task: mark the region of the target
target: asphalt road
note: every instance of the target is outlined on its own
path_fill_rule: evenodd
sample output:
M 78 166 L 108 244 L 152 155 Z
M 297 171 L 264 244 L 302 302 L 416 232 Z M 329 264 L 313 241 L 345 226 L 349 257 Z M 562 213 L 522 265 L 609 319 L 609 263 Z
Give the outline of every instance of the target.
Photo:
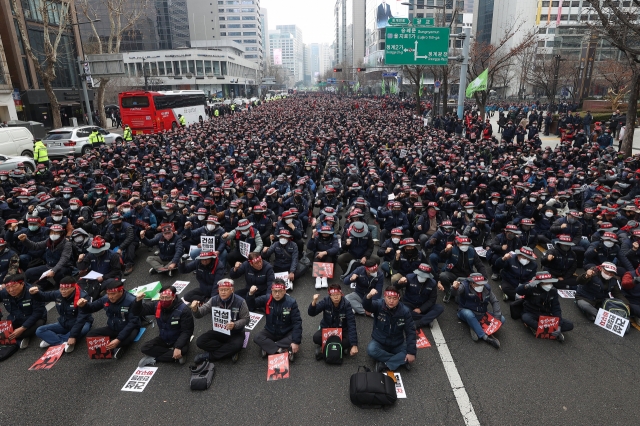
M 212 388 L 202 392 L 190 391 L 188 365 L 200 351 L 192 341 L 187 365 L 162 364 L 142 394 L 121 391 L 142 355 L 139 351 L 142 342 L 157 335 L 157 328 L 148 328 L 141 341 L 133 345 L 121 360 L 89 360 L 85 342 L 79 343 L 74 353 L 64 355 L 51 370 L 27 371 L 45 350 L 39 348 L 39 339 L 33 339 L 31 345 L 0 365 L 4 392 L 0 412 L 1 423 L 6 425 L 121 424 L 229 424 L 239 425 L 298 424 L 436 424 L 459 425 L 466 424 L 456 397 L 463 389 L 453 390 L 433 337 L 434 330 L 424 329 L 432 347 L 418 350 L 416 365 L 411 371 L 401 370 L 407 397 L 388 410 L 364 410 L 351 405 L 349 398 L 349 378 L 360 365 L 374 366 L 366 354 L 372 323 L 371 318 L 357 317 L 360 354 L 346 360 L 341 367 L 315 361 L 311 336 L 318 326 L 320 317 L 311 318 L 305 313 L 315 291 L 310 272 L 296 284 L 291 295 L 297 299 L 302 312 L 304 333 L 301 351 L 292 365 L 289 379 L 267 383 L 267 362 L 260 358 L 257 346 L 251 341 L 235 366 L 229 359 L 218 363 Z M 562 299 L 564 316 L 575 322 L 575 330 L 566 334 L 566 342 L 536 340 L 520 323 L 509 318 L 497 335 L 503 346 L 497 350 L 482 342 L 474 343 L 469 336 L 468 327 L 457 321 L 455 303 L 448 304 L 438 322 L 455 367 L 461 379 L 472 408 L 464 407 L 466 415 L 484 425 L 595 424 L 600 423 L 628 425 L 637 423 L 634 390 L 640 378 L 637 367 L 640 333 L 634 329 L 623 339 L 590 323 L 580 315 L 572 300 Z M 139 250 L 135 272 L 124 282 L 127 289 L 158 280 L 157 276 L 149 276 L 145 261 L 146 247 Z M 198 285 L 193 274 L 159 278 L 164 283 L 179 279 L 191 281 L 187 289 Z M 196 337 L 211 327 L 210 316 L 196 321 Z M 99 312 L 93 327 L 105 325 L 105 315 Z M 56 320 L 55 311 L 49 311 L 49 323 Z M 252 333 L 263 328 L 264 318 Z M 508 318 L 508 306 L 503 303 L 503 309 Z

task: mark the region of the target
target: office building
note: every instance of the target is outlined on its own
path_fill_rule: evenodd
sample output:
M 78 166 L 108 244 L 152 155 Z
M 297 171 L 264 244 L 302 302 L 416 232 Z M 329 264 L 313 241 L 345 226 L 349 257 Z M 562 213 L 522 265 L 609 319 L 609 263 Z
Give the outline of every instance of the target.
M 278 50 L 281 52 L 282 66 L 290 71 L 293 76 L 294 83 L 304 80 L 304 47 L 302 31 L 295 25 L 277 25 L 275 31 L 270 31 L 269 37 L 270 51 L 270 63 L 274 65 L 274 50 Z
M 335 34 L 334 39 L 335 49 L 334 56 L 336 64 L 346 67 L 354 67 L 362 64 L 366 53 L 365 33 L 366 21 L 366 0 L 336 0 L 334 11 Z

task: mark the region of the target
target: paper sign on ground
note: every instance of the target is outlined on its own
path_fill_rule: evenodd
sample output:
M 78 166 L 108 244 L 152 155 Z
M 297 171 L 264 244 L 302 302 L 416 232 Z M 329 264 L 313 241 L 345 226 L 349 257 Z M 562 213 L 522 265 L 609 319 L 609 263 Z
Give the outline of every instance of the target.
M 5 321 L 0 321 L 0 345 L 14 345 L 17 343 L 16 339 L 9 339 L 9 337 L 14 331 L 12 324 L 12 321 L 8 320 L 3 320 Z
M 274 275 L 274 279 L 281 278 L 285 283 L 287 291 L 288 290 L 292 288 L 292 282 L 289 280 L 288 275 L 289 275 L 288 272 L 282 272 L 278 273 L 275 273 Z
M 279 354 L 269 355 L 268 360 L 268 364 L 267 381 L 272 381 L 289 378 L 289 365 L 288 354 L 287 352 Z
M 52 270 L 47 270 L 43 272 L 38 281 L 45 279 L 48 274 L 54 271 Z
M 230 320 L 230 309 L 224 309 L 216 307 L 212 307 L 213 330 L 230 336 L 230 331 L 226 327 Z
M 560 318 L 551 316 L 540 316 L 539 318 L 537 331 L 536 332 L 536 338 L 546 339 L 550 339 L 555 340 L 557 337 L 550 335 L 554 332 L 558 330 L 560 322 Z
M 487 251 L 487 250 L 481 247 L 475 247 L 474 249 L 478 256 L 482 257 L 486 257 Z
M 609 331 L 622 337 L 627 329 L 629 325 L 629 320 L 621 317 L 610 312 L 604 310 L 600 308 L 597 315 L 596 319 L 594 323 L 599 326 Z
M 142 392 L 148 384 L 151 379 L 156 372 L 159 367 L 138 367 L 131 376 L 121 390 L 122 391 L 138 392 Z
M 181 281 L 177 280 L 173 285 L 176 289 L 176 294 L 179 294 L 187 287 L 190 282 L 188 281 Z
M 84 276 L 83 276 L 80 278 L 87 280 L 95 280 L 103 276 L 104 275 L 100 273 L 95 271 L 91 271 Z
M 44 370 L 52 368 L 55 364 L 60 358 L 64 352 L 65 344 L 54 346 L 49 347 L 45 353 L 28 369 L 30 370 Z
M 209 251 L 215 251 L 215 236 L 201 236 L 201 244 L 200 242 L 202 252 Z
M 576 291 L 574 290 L 557 290 L 558 294 L 561 298 L 575 298 Z
M 320 277 L 333 278 L 334 274 L 333 266 L 334 267 L 333 263 L 319 262 L 313 262 L 312 275 L 314 277 Z
M 250 244 L 242 241 L 239 241 L 239 250 L 242 256 L 246 257 L 247 259 L 250 252 Z
M 417 336 L 417 340 L 416 345 L 417 348 L 426 348 L 431 347 L 431 345 L 429 341 L 425 335 L 423 330 L 419 328 L 416 332 Z
M 342 338 L 342 328 L 323 328 L 322 331 L 322 350 L 324 353 L 324 348 L 326 344 L 327 340 L 330 336 L 336 335 L 340 337 L 341 340 Z
M 479 321 L 486 335 L 491 335 L 497 331 L 501 327 L 502 323 L 492 315 L 487 312 L 484 317 Z
M 250 312 L 250 320 L 249 325 L 245 326 L 245 330 L 253 330 L 259 321 L 262 319 L 263 315 L 261 314 Z
M 94 337 L 86 337 L 86 339 L 88 350 L 88 354 L 90 359 L 112 359 L 112 351 L 105 348 L 110 342 L 110 337 L 106 336 L 96 336 Z
M 400 373 L 394 373 L 395 379 L 395 386 L 397 397 L 398 398 L 407 398 L 403 383 Z
M 144 291 L 146 299 L 152 299 L 160 290 L 162 286 L 160 281 L 155 282 L 151 283 L 145 285 L 136 287 L 128 291 L 135 295 Z

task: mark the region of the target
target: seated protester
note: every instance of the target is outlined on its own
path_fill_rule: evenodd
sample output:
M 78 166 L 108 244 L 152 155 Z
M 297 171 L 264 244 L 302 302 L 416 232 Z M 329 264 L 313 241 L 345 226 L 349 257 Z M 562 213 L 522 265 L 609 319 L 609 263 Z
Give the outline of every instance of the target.
M 193 230 L 193 225 L 190 221 L 185 223 L 185 228 L 183 235 L 185 239 L 185 243 L 188 243 L 192 246 L 196 246 L 197 248 L 191 250 L 190 255 L 193 259 L 199 256 L 202 249 L 201 246 L 201 237 L 203 236 L 214 237 L 215 250 L 217 258 L 218 258 L 222 266 L 226 265 L 226 259 L 229 248 L 226 242 L 222 237 L 224 231 L 220 226 L 217 216 L 211 215 L 206 218 L 204 225 Z
M 72 259 L 78 259 L 80 255 L 84 254 L 84 255 L 88 254 L 88 249 L 90 246 L 91 238 L 88 233 L 81 228 L 79 228 L 74 230 L 71 234 L 70 240 L 72 243 Z
M 510 253 L 506 253 L 503 257 L 496 260 L 496 266 L 501 269 L 501 276 L 502 278 L 500 287 L 503 292 L 503 296 L 504 300 L 514 301 L 516 298 L 516 290 L 520 284 L 530 282 L 536 276 L 537 266 L 537 257 L 531 248 L 524 246 L 519 249 L 515 250 L 515 256 Z
M 496 261 L 501 258 L 506 254 L 522 247 L 521 240 L 517 237 L 522 233 L 515 225 L 510 224 L 505 227 L 504 232 L 496 235 L 490 245 L 490 249 L 487 253 L 487 260 L 492 267 L 492 273 L 491 280 L 498 280 L 499 276 L 500 268 L 495 265 Z
M 196 277 L 200 288 L 191 290 L 184 295 L 184 300 L 189 303 L 196 301 L 202 304 L 218 293 L 217 283 L 224 277 L 224 264 L 220 263 L 216 253 L 212 251 L 200 252 L 200 255 L 191 261 L 186 261 L 182 260 L 179 265 L 179 273 L 189 273 L 195 271 Z
M 621 280 L 622 292 L 629 303 L 629 307 L 631 315 L 634 318 L 636 325 L 640 325 L 640 277 L 640 268 L 638 268 L 631 273 L 626 273 Z
M 472 246 L 469 238 L 465 236 L 457 236 L 454 243 L 448 243 L 441 253 L 444 263 L 443 272 L 440 274 L 438 282 L 445 292 L 443 299 L 443 303 L 449 303 L 451 296 L 453 292 L 452 287 L 453 282 L 457 280 L 461 277 L 469 277 L 474 271 L 486 276 L 485 266 L 481 258 L 477 254 Z
M 79 281 L 80 287 L 86 291 L 89 297 L 96 300 L 104 290 L 104 283 L 111 279 L 122 279 L 122 268 L 120 255 L 109 250 L 110 246 L 99 234 L 92 239 L 87 255 L 80 255 L 78 262 L 78 268 L 80 271 L 80 275 L 84 276 L 91 271 L 103 274 L 95 280 L 87 280 L 82 277 Z
M 4 283 L 4 288 L 0 289 L 0 302 L 2 302 L 8 314 L 7 319 L 12 322 L 13 332 L 7 337 L 10 339 L 17 339 L 17 343 L 20 349 L 24 349 L 28 347 L 30 338 L 35 334 L 38 328 L 46 323 L 47 317 L 47 310 L 43 301 L 34 298 L 29 291 L 32 286 L 24 282 L 26 277 L 22 274 L 14 274 L 5 276 Z
M 194 331 L 194 325 L 193 316 L 190 309 L 180 298 L 176 298 L 176 287 L 165 285 L 160 292 L 158 301 L 142 302 L 145 296 L 144 292 L 137 294 L 134 302 L 130 308 L 133 315 L 144 316 L 155 315 L 160 335 L 142 344 L 141 352 L 146 356 L 139 361 L 138 366 L 143 367 L 156 364 L 156 362 L 177 362 L 184 365 L 190 341 Z
M 368 228 L 364 222 L 354 222 L 346 229 L 342 237 L 342 254 L 338 257 L 337 262 L 343 272 L 341 279 L 349 275 L 351 271 L 360 266 L 365 264 L 368 258 L 372 255 L 374 246 L 372 238 Z
M 393 286 L 399 279 L 414 271 L 422 263 L 426 263 L 426 258 L 413 238 L 407 238 L 400 241 L 400 246 L 399 250 L 396 250 L 394 260 L 392 265 L 394 273 L 391 277 L 391 282 Z
M 566 235 L 559 235 L 558 240 L 554 240 L 554 247 L 544 252 L 541 258 L 541 262 L 542 268 L 546 269 L 553 277 L 559 280 L 555 284 L 555 288 L 575 290 L 577 285 L 576 278 L 574 274 L 577 268 L 577 264 L 576 255 L 573 251 L 574 244 L 570 236 Z
M 475 214 L 473 217 L 473 221 L 464 228 L 463 235 L 468 236 L 470 239 L 473 247 L 479 247 L 488 248 L 488 244 L 491 233 L 491 229 L 487 222 L 486 216 L 483 214 Z
M 560 318 L 560 323 L 558 329 L 550 334 L 560 342 L 564 342 L 564 336 L 562 333 L 572 330 L 574 326 L 569 320 L 563 319 L 557 290 L 553 284 L 558 281 L 550 275 L 547 271 L 539 271 L 532 280 L 527 283 L 522 283 L 517 287 L 516 292 L 518 296 L 524 297 L 524 301 L 522 319 L 524 325 L 528 327 L 535 336 L 537 333 L 539 316 L 551 316 Z
M 538 245 L 538 237 L 537 233 L 533 230 L 534 226 L 534 220 L 527 218 L 523 218 L 520 223 L 521 234 L 518 236 L 523 246 L 534 248 Z
M 155 235 L 151 240 L 147 239 L 145 235 L 146 231 L 142 229 L 140 236 L 142 243 L 149 247 L 158 246 L 159 251 L 158 256 L 154 255 L 146 257 L 146 262 L 150 265 L 149 274 L 154 274 L 166 272 L 171 276 L 173 271 L 178 265 L 183 253 L 183 247 L 182 238 L 175 232 L 170 224 L 165 224 L 161 226 L 161 232 Z
M 372 288 L 377 289 L 377 294 L 376 299 L 380 299 L 384 282 L 384 276 L 383 272 L 379 270 L 378 263 L 379 260 L 375 257 L 371 257 L 365 262 L 364 266 L 360 266 L 353 271 L 351 275 L 343 279 L 343 284 L 351 286 L 351 283 L 355 283 L 354 291 L 344 298 L 349 301 L 355 313 L 361 315 L 371 316 L 371 313 L 367 311 L 363 308 L 362 301 Z
M 392 275 L 392 264 L 394 261 L 398 250 L 400 250 L 400 243 L 403 235 L 402 228 L 395 228 L 391 230 L 391 235 L 389 239 L 385 240 L 377 251 L 377 254 L 382 260 L 381 268 L 385 275 L 389 277 Z
M 389 370 L 396 371 L 402 364 L 409 370 L 416 357 L 416 327 L 409 308 L 403 304 L 399 303 L 400 296 L 397 288 L 393 286 L 387 286 L 384 292 L 384 297 L 380 299 L 380 294 L 376 288 L 371 288 L 363 300 L 364 308 L 371 312 L 374 319 L 372 338 L 367 347 L 367 354 L 376 361 L 375 371 L 382 372 Z
M 227 258 L 227 262 L 229 265 L 233 265 L 239 262 L 244 261 L 245 257 L 240 252 L 240 241 L 249 244 L 249 252 L 254 252 L 261 253 L 263 248 L 263 243 L 260 235 L 251 222 L 247 219 L 241 219 L 235 229 L 222 235 L 222 238 L 227 241 L 234 241 L 234 247 L 228 255 Z
M 380 233 L 380 237 L 383 241 L 387 239 L 391 230 L 395 228 L 401 228 L 407 237 L 409 234 L 409 223 L 406 214 L 402 210 L 402 203 L 396 201 L 393 204 L 391 210 L 383 211 L 378 211 L 377 217 L 383 219 L 384 219 L 384 229 Z
M 618 260 L 619 260 L 618 264 L 622 267 L 634 277 L 636 276 L 635 270 L 640 266 L 640 229 L 634 229 L 630 237 L 628 238 L 622 238 L 622 243 Z
M 516 218 L 517 212 L 516 208 L 514 204 L 514 196 L 510 195 L 505 197 L 505 202 L 497 206 L 495 211 L 494 228 L 495 232 L 500 232 L 507 224 L 512 222 Z
M 337 232 L 337 214 L 335 210 L 331 207 L 326 207 L 320 211 L 320 216 L 316 219 L 317 218 L 312 219 L 312 225 L 315 226 L 316 231 L 320 231 L 323 226 L 329 226 Z
M 534 230 L 538 237 L 539 242 L 543 244 L 550 244 L 552 240 L 556 238 L 554 234 L 550 230 L 552 225 L 555 221 L 556 217 L 556 210 L 552 207 L 544 205 L 542 210 L 538 210 L 534 216 L 535 222 Z
M 262 255 L 263 259 L 270 261 L 271 255 L 275 254 L 275 258 L 273 264 L 274 273 L 287 272 L 288 274 L 288 279 L 292 282 L 301 276 L 303 271 L 297 272 L 299 268 L 298 259 L 298 247 L 292 240 L 291 233 L 285 229 L 280 229 L 277 235 L 278 241 L 274 242 L 270 247 L 264 247 Z
M 426 263 L 422 263 L 416 270 L 402 278 L 397 282 L 396 286 L 405 289 L 401 302 L 411 310 L 411 314 L 417 328 L 427 327 L 432 327 L 432 322 L 444 312 L 444 307 L 436 302 L 437 298 L 438 286 L 433 277 L 431 267 Z
M 257 297 L 271 293 L 271 288 L 275 278 L 273 268 L 271 264 L 263 260 L 259 253 L 255 252 L 250 252 L 247 261 L 242 263 L 236 262 L 235 266 L 230 272 L 230 278 L 235 279 L 245 275 L 246 287 L 235 292 L 239 297 L 246 298 L 247 294 L 252 287 L 256 287 L 254 293 Z
M 10 219 L 5 223 L 6 230 L 5 239 L 11 247 L 18 253 L 20 261 L 20 269 L 24 271 L 30 267 L 42 265 L 45 249 L 43 248 L 36 250 L 27 247 L 21 241 L 19 237 L 24 234 L 30 241 L 35 242 L 47 241 L 48 237 L 49 229 L 42 226 L 42 220 L 38 217 L 30 217 L 27 219 L 28 227 L 18 229 L 18 222 Z
M 319 231 L 315 230 L 313 232 L 312 237 L 307 244 L 307 248 L 312 251 L 312 258 L 313 262 L 332 263 L 334 266 L 334 273 L 335 271 L 335 266 L 340 250 L 338 238 L 334 234 L 334 230 L 329 226 L 323 226 Z M 319 277 L 316 277 L 316 283 L 315 288 L 318 289 L 329 286 L 325 279 L 318 280 Z
M 59 315 L 58 322 L 51 324 L 43 325 L 37 328 L 36 334 L 42 341 L 39 346 L 42 348 L 65 344 L 65 352 L 69 353 L 73 351 L 78 340 L 86 336 L 92 326 L 94 320 L 91 314 L 81 311 L 78 307 L 78 301 L 81 297 L 87 299 L 88 295 L 79 286 L 73 277 L 67 276 L 61 280 L 59 290 L 47 292 L 40 292 L 37 286 L 30 287 L 29 291 L 32 296 L 33 300 L 44 303 L 51 302 L 55 302 L 55 306 Z
M 253 212 L 248 219 L 254 223 L 254 226 L 260 235 L 264 245 L 270 245 L 271 243 L 270 235 L 272 235 L 273 231 L 273 225 L 274 221 L 272 217 L 272 213 L 268 212 L 266 203 L 259 203 L 253 208 Z
M 298 245 L 299 253 L 302 252 L 304 247 L 303 242 L 303 233 L 302 222 L 297 219 L 297 209 L 296 207 L 283 211 L 281 218 L 275 225 L 275 232 L 271 232 L 270 239 L 273 243 L 276 239 L 275 235 L 282 229 L 289 230 L 293 238 L 293 241 Z
M 216 285 L 218 293 L 201 306 L 195 301 L 191 303 L 191 309 L 195 318 L 201 318 L 212 311 L 213 307 L 231 310 L 231 317 L 227 327 L 230 331 L 230 336 L 214 330 L 207 331 L 197 339 L 196 345 L 205 352 L 195 357 L 195 363 L 199 364 L 206 360 L 219 360 L 231 356 L 234 363 L 238 360 L 239 353 L 243 347 L 245 336 L 245 326 L 250 322 L 250 314 L 246 300 L 234 293 L 234 281 L 230 279 L 222 279 Z
M 427 254 L 431 249 L 431 253 L 429 256 L 429 262 L 435 275 L 436 280 L 439 274 L 439 264 L 445 260 L 440 258 L 440 253 L 444 250 L 447 245 L 454 242 L 456 237 L 456 233 L 452 224 L 448 219 L 442 222 L 439 230 L 435 232 L 425 245 L 424 249 Z
M 15 251 L 8 247 L 7 242 L 2 238 L 0 238 L 0 282 L 2 282 L 7 275 L 13 275 L 18 273 L 20 260 L 18 255 Z
M 134 340 L 140 329 L 140 317 L 133 312 L 132 306 L 136 300 L 136 296 L 128 292 L 125 292 L 124 287 L 121 281 L 113 279 L 106 282 L 106 295 L 92 302 L 80 297 L 78 301 L 78 305 L 83 313 L 93 313 L 104 309 L 107 317 L 107 326 L 92 329 L 86 337 L 106 336 L 111 339 L 110 343 L 106 346 L 106 350 L 113 350 L 113 359 L 120 359 L 126 349 Z
M 265 328 L 257 334 L 253 340 L 261 349 L 261 355 L 264 359 L 268 355 L 288 352 L 289 361 L 294 361 L 294 354 L 298 352 L 302 337 L 302 321 L 296 300 L 286 294 L 284 281 L 280 279 L 275 279 L 269 293 L 256 297 L 258 289 L 255 285 L 251 286 L 250 290 L 247 294 L 247 303 L 249 310 L 253 311 L 257 308 L 263 308 L 265 312 Z
M 125 266 L 124 274 L 128 275 L 133 272 L 133 267 L 135 259 L 135 254 L 138 244 L 134 232 L 134 226 L 129 223 L 123 221 L 122 217 L 119 213 L 115 213 L 110 216 L 111 225 L 108 228 L 108 232 L 104 237 L 107 242 L 112 246 L 111 250 L 116 252 L 120 255 Z
M 92 216 L 93 220 L 88 223 L 84 221 L 82 216 L 78 220 L 78 225 L 87 232 L 92 235 L 106 235 L 110 224 L 106 219 L 107 215 L 105 211 L 95 211 Z
M 602 308 L 604 301 L 610 298 L 610 294 L 615 298 L 623 300 L 625 304 L 630 305 L 621 290 L 616 278 L 617 270 L 616 265 L 610 262 L 606 262 L 601 265 L 595 267 L 588 270 L 577 278 L 576 304 L 590 322 L 594 322 L 596 318 L 599 308 Z
M 27 234 L 21 234 L 18 238 L 28 249 L 37 251 L 45 248 L 44 257 L 45 265 L 27 269 L 25 276 L 27 282 L 44 284 L 47 279 L 53 279 L 57 285 L 62 278 L 70 274 L 72 269 L 72 261 L 71 257 L 72 251 L 71 242 L 64 238 L 65 230 L 59 225 L 53 225 L 49 230 L 49 239 L 41 242 L 33 242 L 27 238 Z
M 358 352 L 358 341 L 355 317 L 350 302 L 344 296 L 339 284 L 332 284 L 328 290 L 328 296 L 319 301 L 320 295 L 316 293 L 308 308 L 308 315 L 314 317 L 321 313 L 323 316 L 320 324 L 320 328 L 313 334 L 313 341 L 316 345 L 315 355 L 317 360 L 322 359 L 322 329 L 327 328 L 342 328 L 342 345 L 344 352 L 349 351 L 351 356 L 355 356 Z
M 589 269 L 607 262 L 617 264 L 618 276 L 623 276 L 627 269 L 620 264 L 623 263 L 619 261 L 622 256 L 620 254 L 620 247 L 618 244 L 618 236 L 614 233 L 606 232 L 599 240 L 591 243 L 585 253 L 584 258 L 584 270 Z
M 601 222 L 596 232 L 592 234 L 590 238 L 590 242 L 594 242 L 599 241 L 604 234 L 608 232 L 612 233 L 616 233 L 618 230 L 618 228 L 613 226 L 610 222 Z
M 561 234 L 570 236 L 574 245 L 574 252 L 576 252 L 578 260 L 578 264 L 581 265 L 585 250 L 589 247 L 589 241 L 582 239 L 582 224 L 579 219 L 580 213 L 575 210 L 570 210 L 565 217 L 562 217 L 556 220 L 551 227 L 550 232 L 557 236 Z
M 458 304 L 458 318 L 469 325 L 471 336 L 473 341 L 484 340 L 496 349 L 500 348 L 500 341 L 492 335 L 485 334 L 480 322 L 487 312 L 488 303 L 491 303 L 493 311 L 491 315 L 504 324 L 505 320 L 501 313 L 501 308 L 500 303 L 492 291 L 485 277 L 481 274 L 477 273 L 473 273 L 467 278 L 461 281 L 457 280 L 452 284 L 456 292 Z

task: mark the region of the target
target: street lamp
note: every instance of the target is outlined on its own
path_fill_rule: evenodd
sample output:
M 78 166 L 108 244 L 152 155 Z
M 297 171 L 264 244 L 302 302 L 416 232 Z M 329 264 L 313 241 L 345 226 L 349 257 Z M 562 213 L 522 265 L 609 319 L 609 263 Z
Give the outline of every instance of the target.
M 84 68 L 84 62 L 81 56 L 77 56 L 77 62 L 78 66 L 82 83 L 83 94 L 89 125 L 93 126 L 92 112 L 89 100 L 87 87 L 86 80 L 86 76 Z M 100 19 L 96 19 L 83 22 L 79 22 L 67 24 L 70 26 L 76 26 L 98 22 L 100 22 Z

